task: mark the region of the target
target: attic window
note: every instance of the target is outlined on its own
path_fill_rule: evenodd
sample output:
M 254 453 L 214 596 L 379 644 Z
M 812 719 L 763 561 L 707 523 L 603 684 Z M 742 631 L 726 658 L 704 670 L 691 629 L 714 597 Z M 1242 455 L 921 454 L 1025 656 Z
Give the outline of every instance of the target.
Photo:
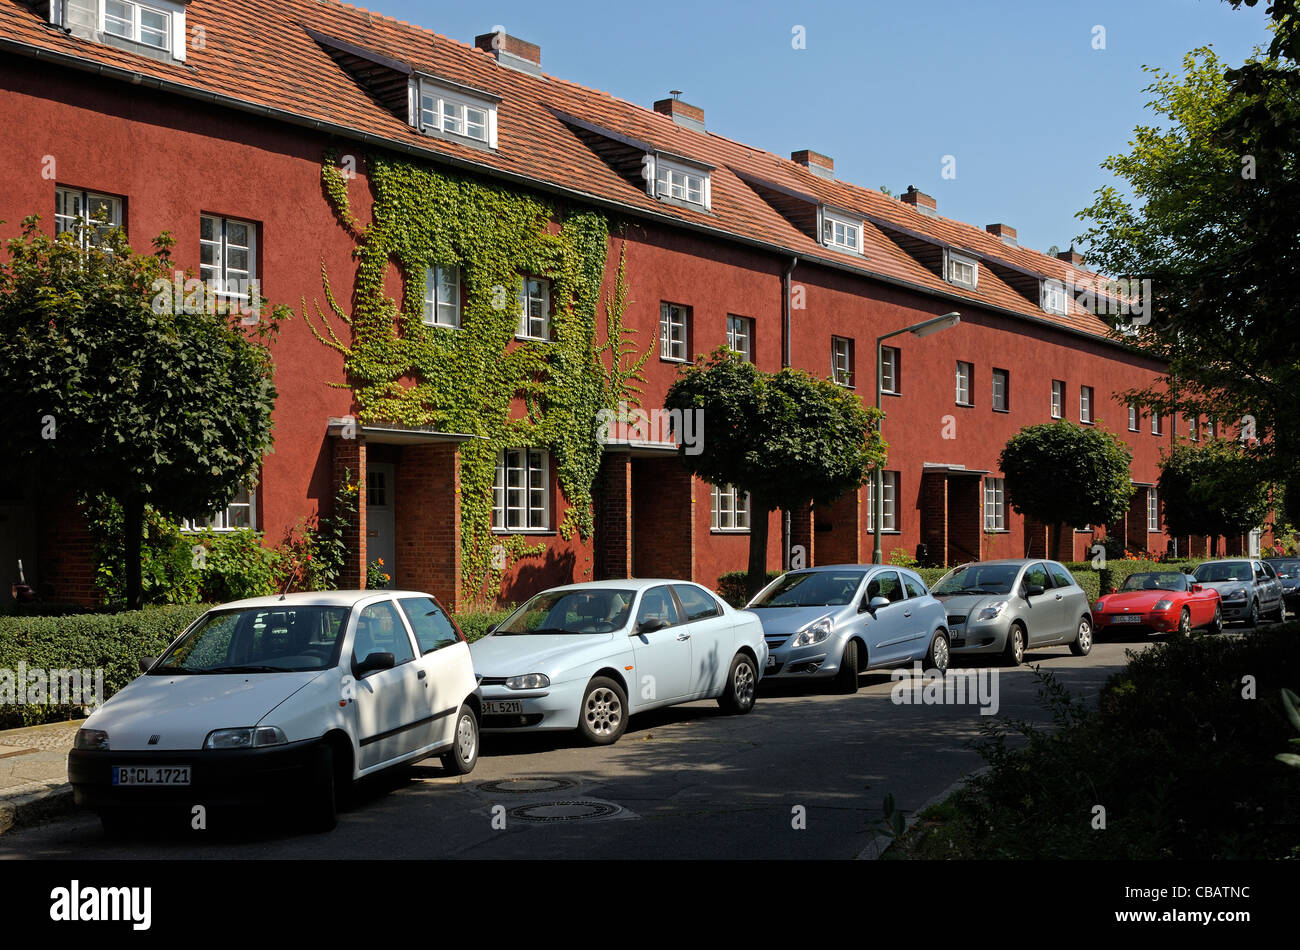
M 659 156 L 655 156 L 655 196 L 661 199 L 667 199 L 706 209 L 710 207 L 710 177 L 707 171 L 690 167 Z
M 63 0 L 50 3 L 48 8 L 51 22 L 82 38 L 115 46 L 165 61 L 172 59 L 184 61 L 186 47 L 185 4 L 174 0 Z
M 825 246 L 855 253 L 862 253 L 862 222 L 827 211 L 822 212 L 822 241 Z
M 418 98 L 417 125 L 422 132 L 476 143 L 491 148 L 497 147 L 497 104 L 486 97 L 480 99 L 468 92 L 443 86 L 422 77 L 418 82 Z
M 1042 296 L 1041 307 L 1045 312 L 1061 315 L 1067 315 L 1067 298 L 1064 284 L 1060 280 L 1048 279 L 1042 282 Z
M 949 250 L 946 255 L 946 279 L 949 283 L 971 289 L 977 289 L 978 277 L 978 263 L 975 259 Z

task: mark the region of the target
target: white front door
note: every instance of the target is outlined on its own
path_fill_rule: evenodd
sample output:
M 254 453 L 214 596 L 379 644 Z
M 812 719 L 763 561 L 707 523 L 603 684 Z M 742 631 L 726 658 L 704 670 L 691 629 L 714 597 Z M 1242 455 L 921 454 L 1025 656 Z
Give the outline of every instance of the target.
M 1262 530 L 1257 528 L 1250 531 L 1248 542 L 1249 545 L 1248 556 L 1253 557 L 1260 557 Z
M 367 466 L 366 502 L 367 526 L 367 559 L 370 564 L 382 559 L 384 572 L 395 579 L 395 469 L 393 464 L 378 463 Z M 393 589 L 396 585 L 392 580 L 386 586 Z

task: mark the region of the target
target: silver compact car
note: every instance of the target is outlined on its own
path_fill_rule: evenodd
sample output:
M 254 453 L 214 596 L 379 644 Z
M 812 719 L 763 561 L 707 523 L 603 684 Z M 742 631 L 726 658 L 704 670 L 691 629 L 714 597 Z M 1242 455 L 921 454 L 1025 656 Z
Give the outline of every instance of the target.
M 1196 582 L 1219 593 L 1222 606 L 1222 617 L 1225 622 L 1241 621 L 1250 626 L 1255 626 L 1261 619 L 1270 618 L 1280 621 L 1284 619 L 1285 608 L 1284 587 L 1273 566 L 1267 562 L 1256 559 L 1242 558 L 1210 561 L 1204 562 L 1195 568 L 1192 575 Z
M 928 669 L 946 670 L 949 663 L 949 643 L 944 608 L 928 591 L 920 576 L 906 569 L 884 565 L 834 565 L 787 572 L 762 589 L 745 608 L 760 618 L 769 652 L 764 677 L 785 680 L 832 678 L 838 692 L 856 693 L 860 671 L 923 661 Z
M 1064 566 L 1051 560 L 995 560 L 964 565 L 949 572 L 931 588 L 931 593 L 944 605 L 947 615 L 946 622 L 951 633 L 953 654 L 1001 654 L 1007 664 L 1020 665 L 1027 649 L 1068 644 L 1072 653 L 1081 656 L 1090 652 L 1093 639 L 1092 617 L 1087 595 Z

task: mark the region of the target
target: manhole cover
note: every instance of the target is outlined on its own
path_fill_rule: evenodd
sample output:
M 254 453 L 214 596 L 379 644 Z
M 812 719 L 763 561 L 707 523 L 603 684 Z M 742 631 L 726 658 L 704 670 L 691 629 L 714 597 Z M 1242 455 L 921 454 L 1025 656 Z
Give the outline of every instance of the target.
M 530 777 L 499 780 L 479 784 L 477 788 L 482 791 L 515 794 L 528 793 L 532 794 L 558 791 L 573 788 L 576 783 L 567 779 L 544 777 Z
M 546 822 L 575 821 L 597 819 L 619 814 L 622 810 L 619 806 L 604 802 L 592 800 L 567 800 L 519 806 L 509 810 L 508 815 L 521 821 Z

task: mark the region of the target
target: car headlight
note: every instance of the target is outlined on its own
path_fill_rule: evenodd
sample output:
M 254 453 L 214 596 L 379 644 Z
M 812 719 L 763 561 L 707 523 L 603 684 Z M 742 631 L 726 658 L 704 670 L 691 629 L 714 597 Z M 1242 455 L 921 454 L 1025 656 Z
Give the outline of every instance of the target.
M 547 687 L 551 684 L 549 678 L 546 674 L 534 673 L 506 678 L 505 687 L 514 690 L 527 690 Z
M 1244 588 L 1236 588 L 1224 594 L 1222 599 L 1227 600 L 1246 600 L 1246 592 Z
M 1001 615 L 1008 602 L 1004 600 L 1002 601 L 997 601 L 983 608 L 978 615 L 977 620 L 984 621 L 997 619 Z
M 262 726 L 258 727 L 241 727 L 215 730 L 208 735 L 203 748 L 219 750 L 255 748 L 286 744 L 288 740 L 280 728 L 272 726 Z
M 1094 606 L 1094 611 L 1099 612 L 1105 612 L 1105 605 L 1104 601 L 1098 600 Z
M 94 729 L 79 728 L 75 734 L 74 743 L 74 748 L 80 750 L 105 751 L 109 749 L 109 737 L 106 731 Z
M 791 643 L 791 647 L 801 647 L 811 645 L 825 641 L 829 637 L 833 626 L 830 619 L 826 618 L 814 624 L 796 635 Z
M 1168 599 L 1163 599 L 1156 602 L 1153 609 L 1157 611 L 1162 611 L 1170 609 L 1173 605 L 1172 601 Z

